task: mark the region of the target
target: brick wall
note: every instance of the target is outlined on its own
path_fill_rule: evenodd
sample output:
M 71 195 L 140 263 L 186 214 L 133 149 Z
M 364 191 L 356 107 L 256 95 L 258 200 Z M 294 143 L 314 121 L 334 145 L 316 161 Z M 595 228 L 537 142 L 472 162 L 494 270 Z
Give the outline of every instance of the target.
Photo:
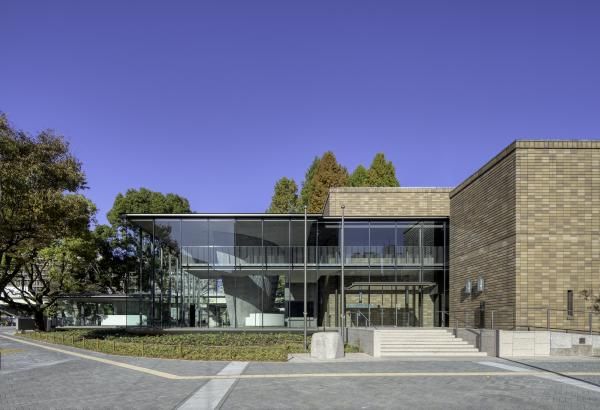
M 451 313 L 450 324 L 454 324 L 456 318 L 471 323 L 477 320 L 480 302 L 485 301 L 487 311 L 496 310 L 494 321 L 496 326 L 512 327 L 514 323 L 516 260 L 516 227 L 515 223 L 516 183 L 516 158 L 514 150 L 505 150 L 498 156 L 453 191 L 450 195 L 450 241 L 449 305 Z M 482 294 L 474 291 L 469 295 L 464 293 L 465 283 L 469 278 L 474 285 L 480 275 L 485 280 L 485 290 Z M 491 315 L 486 315 L 486 326 L 491 326 Z
M 342 188 L 330 188 L 329 197 L 324 208 L 324 216 L 341 216 L 341 205 L 345 204 L 345 216 L 384 217 L 449 217 L 449 196 L 450 188 L 405 188 L 383 187 L 353 188 L 346 187 Z
M 566 312 L 553 311 L 550 315 L 551 328 L 587 328 L 587 315 L 576 312 L 590 309 L 580 295 L 581 290 L 592 290 L 597 293 L 600 288 L 600 141 L 536 142 L 517 142 L 517 211 L 516 216 L 517 244 L 517 286 L 516 297 L 518 326 L 546 326 L 546 312 L 534 308 L 544 307 L 559 310 L 566 310 L 567 290 L 573 290 L 575 316 L 568 320 Z
M 573 319 L 567 319 L 566 312 L 557 312 L 566 309 L 567 290 L 573 290 L 575 312 L 590 309 L 579 294 L 583 289 L 597 293 L 600 288 L 600 141 L 517 141 L 509 146 L 456 188 L 450 195 L 450 309 L 463 317 L 466 309 L 468 318 L 474 318 L 480 301 L 485 301 L 487 311 L 496 310 L 495 325 L 502 327 L 545 327 L 547 322 L 546 308 L 555 309 L 550 316 L 552 328 L 586 329 L 587 315 L 576 313 Z M 480 274 L 486 280 L 486 289 L 482 294 L 473 293 L 468 297 L 463 291 L 467 277 L 474 282 Z M 489 312 L 485 317 L 488 326 L 491 318 Z

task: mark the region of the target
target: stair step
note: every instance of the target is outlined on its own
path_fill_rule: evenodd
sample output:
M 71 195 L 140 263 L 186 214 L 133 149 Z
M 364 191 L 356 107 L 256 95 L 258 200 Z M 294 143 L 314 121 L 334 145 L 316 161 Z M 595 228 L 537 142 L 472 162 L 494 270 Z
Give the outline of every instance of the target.
M 462 346 L 451 346 L 429 345 L 423 346 L 380 346 L 381 350 L 440 350 L 478 350 L 473 347 L 468 345 Z
M 488 355 L 484 352 L 396 352 L 394 353 L 382 353 L 380 357 L 424 357 L 428 356 L 445 357 L 485 357 Z
M 387 343 L 380 343 L 381 346 L 407 346 L 411 347 L 412 346 L 416 347 L 429 346 L 447 346 L 452 347 L 471 346 L 470 344 L 466 343 L 434 343 L 430 342 L 410 343 L 391 342 Z
M 466 356 L 479 357 L 484 357 L 488 355 L 484 352 L 481 352 L 466 341 L 455 336 L 452 332 L 445 329 L 401 328 L 399 329 L 380 329 L 375 330 L 378 349 L 382 357 L 439 356 L 454 357 Z

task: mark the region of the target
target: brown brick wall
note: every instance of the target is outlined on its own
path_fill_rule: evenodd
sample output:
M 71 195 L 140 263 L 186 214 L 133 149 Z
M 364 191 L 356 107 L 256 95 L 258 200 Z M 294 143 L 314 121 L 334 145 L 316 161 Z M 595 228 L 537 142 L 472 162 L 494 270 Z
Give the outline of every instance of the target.
M 495 325 L 512 327 L 514 320 L 515 294 L 516 256 L 515 243 L 516 228 L 515 221 L 516 186 L 515 174 L 516 168 L 515 152 L 506 151 L 503 157 L 496 158 L 494 165 L 481 172 L 467 184 L 463 184 L 451 193 L 450 208 L 450 241 L 449 305 L 451 312 L 451 325 L 455 324 L 455 318 L 471 323 L 476 319 L 481 300 L 486 302 L 486 311 L 496 310 Z M 465 282 L 470 279 L 474 285 L 480 275 L 485 279 L 485 291 L 480 294 L 474 291 L 469 296 L 464 293 Z M 491 315 L 486 316 L 486 326 L 491 325 Z
M 583 289 L 597 293 L 600 288 L 600 141 L 518 141 L 513 143 L 456 188 L 450 195 L 450 310 L 455 312 L 466 310 L 469 321 L 474 318 L 480 301 L 485 301 L 488 312 L 486 320 L 489 326 L 491 309 L 496 311 L 495 324 L 504 327 L 545 327 L 547 322 L 546 308 L 554 309 L 550 316 L 552 328 L 586 329 L 587 315 L 576 313 L 574 319 L 567 320 L 565 309 L 568 288 L 574 291 L 574 309 L 580 312 L 589 308 L 579 294 Z M 486 279 L 486 290 L 481 294 L 463 295 L 465 280 L 469 277 L 474 282 L 480 274 Z
M 341 216 L 341 205 L 345 204 L 345 216 L 381 217 L 449 217 L 449 188 L 412 188 L 372 187 L 370 188 L 330 188 L 329 197 L 324 209 L 324 216 Z
M 518 261 L 516 298 L 518 307 L 517 326 L 546 326 L 546 312 L 537 308 L 566 309 L 567 290 L 574 290 L 574 310 L 583 311 L 589 308 L 579 293 L 583 290 L 592 290 L 597 292 L 600 286 L 600 141 L 590 142 L 579 141 L 575 142 L 519 142 L 517 152 L 517 225 Z M 566 312 L 555 311 L 550 314 L 550 326 L 561 328 L 586 328 L 587 316 L 577 312 L 572 319 L 567 319 Z

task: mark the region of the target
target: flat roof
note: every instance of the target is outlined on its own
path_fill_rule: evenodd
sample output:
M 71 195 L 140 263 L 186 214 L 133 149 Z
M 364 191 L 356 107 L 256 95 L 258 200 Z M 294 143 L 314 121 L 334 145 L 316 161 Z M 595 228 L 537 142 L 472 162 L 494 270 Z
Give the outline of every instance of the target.
M 305 214 L 284 214 L 262 213 L 198 213 L 176 214 L 142 214 L 136 213 L 134 214 L 122 214 L 121 217 L 125 217 L 129 219 L 162 218 L 167 219 L 180 218 L 184 219 L 205 218 L 278 218 L 296 218 L 303 219 Z M 448 216 L 406 216 L 398 215 L 396 216 L 346 216 L 345 219 L 371 219 L 392 220 L 403 219 L 407 220 L 424 219 L 448 219 Z M 307 218 L 334 219 L 341 219 L 341 216 L 325 216 L 312 213 L 314 214 L 307 214 Z

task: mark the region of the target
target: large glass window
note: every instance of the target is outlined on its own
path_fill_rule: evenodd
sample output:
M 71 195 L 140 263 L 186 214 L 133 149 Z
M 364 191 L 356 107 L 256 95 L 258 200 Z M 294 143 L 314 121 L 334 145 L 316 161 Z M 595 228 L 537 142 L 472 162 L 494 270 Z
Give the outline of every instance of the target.
M 290 224 L 290 237 L 291 257 L 293 265 L 302 265 L 304 262 L 304 220 L 292 220 Z M 307 247 L 308 245 L 307 254 L 307 263 L 312 264 L 316 263 L 317 228 L 317 221 L 313 220 L 307 220 Z
M 395 263 L 395 224 L 392 222 L 372 222 L 370 228 L 370 242 L 371 266 L 393 266 Z
M 183 219 L 181 223 L 182 237 L 182 262 L 184 266 L 199 265 L 207 265 L 209 262 L 209 254 L 208 250 L 209 240 L 209 235 L 208 220 L 197 220 Z
M 398 265 L 420 265 L 420 224 L 417 222 L 412 223 L 408 222 L 406 223 L 398 223 L 396 233 L 396 256 Z
M 423 224 L 422 232 L 423 252 L 423 265 L 439 265 L 444 263 L 444 224 L 442 223 L 427 222 Z
M 235 225 L 235 241 L 237 261 L 236 265 L 260 265 L 264 264 L 262 232 L 263 229 L 261 220 L 236 220 Z
M 344 253 L 345 263 L 348 264 L 369 266 L 369 222 L 354 222 L 350 221 L 344 223 Z
M 266 219 L 264 222 L 264 241 L 266 261 L 267 265 L 287 265 L 289 262 L 289 251 L 290 237 L 289 220 L 270 220 Z
M 234 220 L 211 220 L 209 224 L 209 241 L 212 248 L 211 264 L 215 266 L 234 266 L 235 262 L 234 245 L 235 247 Z
M 318 222 L 318 241 L 319 263 L 322 265 L 336 265 L 340 263 L 339 247 L 340 223 L 334 222 Z

